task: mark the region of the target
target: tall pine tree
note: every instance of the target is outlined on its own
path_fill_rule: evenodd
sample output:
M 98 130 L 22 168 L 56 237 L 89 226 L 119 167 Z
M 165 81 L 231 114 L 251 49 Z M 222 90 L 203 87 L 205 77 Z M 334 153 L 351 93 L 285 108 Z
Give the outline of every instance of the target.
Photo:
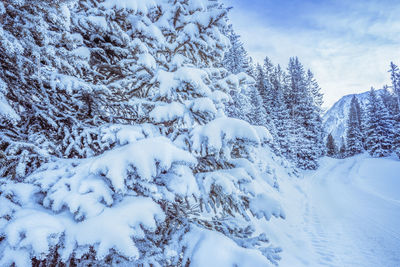
M 329 134 L 327 138 L 326 146 L 327 152 L 327 156 L 334 157 L 338 153 L 338 149 L 337 148 L 333 137 L 332 134 Z
M 341 141 L 339 152 L 339 156 L 340 158 L 344 158 L 346 157 L 346 153 L 347 149 L 346 150 L 346 145 L 344 137 L 343 138 L 342 136 Z
M 240 35 L 236 34 L 233 28 L 232 24 L 230 24 L 227 29 L 225 34 L 228 36 L 230 43 L 230 49 L 226 52 L 222 61 L 222 66 L 226 68 L 230 73 L 237 74 L 242 72 L 247 73 L 249 68 L 250 68 L 249 63 L 249 58 L 247 52 L 244 47 L 242 42 L 240 40 Z
M 400 109 L 400 72 L 398 66 L 391 62 L 390 70 L 392 83 L 393 90 L 394 92 L 397 96 L 397 101 L 399 109 Z
M 319 88 L 314 81 L 311 75 L 307 76 L 301 63 L 297 58 L 290 58 L 286 82 L 285 95 L 286 105 L 289 111 L 289 115 L 293 125 L 292 132 L 290 133 L 291 147 L 291 154 L 298 167 L 305 169 L 315 169 L 319 166 L 317 160 L 323 153 L 324 146 L 322 139 L 323 133 L 320 107 L 318 105 L 318 96 Z
M 388 155 L 391 153 L 393 136 L 393 124 L 389 114 L 387 110 L 382 101 L 373 88 L 371 88 L 369 95 L 368 113 L 368 117 L 366 129 L 366 143 L 367 149 L 370 155 L 376 157 L 383 157 Z
M 361 127 L 361 115 L 360 106 L 356 97 L 354 95 L 350 104 L 350 109 L 347 121 L 346 138 L 347 142 L 347 153 L 349 156 L 353 156 L 362 152 L 363 148 L 363 137 Z
M 252 93 L 255 94 L 258 100 L 255 104 L 256 108 L 260 107 L 263 114 L 259 114 L 265 122 L 265 124 L 270 131 L 275 133 L 272 117 L 272 100 L 268 100 L 271 98 L 270 85 L 267 77 L 265 71 L 262 66 L 258 64 L 256 68 L 256 75 L 255 79 L 256 81 L 255 86 L 256 92 Z M 253 110 L 258 114 L 257 110 Z M 260 106 L 261 103 L 261 108 Z
M 400 72 L 398 66 L 396 66 L 392 61 L 391 64 L 390 68 L 391 67 L 390 71 L 391 73 L 392 86 L 394 93 L 395 99 L 397 103 L 397 109 L 393 109 L 392 113 L 393 115 L 395 125 L 394 126 L 393 147 L 393 151 L 395 152 L 399 159 L 400 159 Z
M 271 94 L 274 96 L 272 104 L 272 116 L 274 126 L 275 124 L 276 133 L 275 138 L 279 145 L 280 153 L 286 157 L 290 159 L 291 151 L 291 144 L 290 135 L 294 130 L 292 126 L 293 124 L 289 115 L 289 111 L 286 104 L 285 99 L 285 83 L 284 85 L 285 78 L 285 74 L 279 65 L 274 68 L 271 77 Z

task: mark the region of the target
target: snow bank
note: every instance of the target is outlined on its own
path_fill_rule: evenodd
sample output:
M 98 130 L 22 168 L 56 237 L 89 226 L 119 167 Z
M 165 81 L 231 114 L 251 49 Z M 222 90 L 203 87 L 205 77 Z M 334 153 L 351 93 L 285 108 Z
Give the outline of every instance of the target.
M 250 210 L 254 213 L 257 218 L 260 218 L 265 217 L 268 221 L 273 216 L 277 217 L 281 217 L 283 219 L 287 218 L 279 202 L 265 194 L 260 194 L 255 198 L 251 200 L 250 205 Z
M 191 231 L 187 234 L 182 242 L 187 246 L 184 256 L 184 263 L 190 258 L 190 266 L 196 267 L 211 266 L 227 267 L 236 266 L 244 267 L 265 266 L 271 266 L 271 263 L 264 257 L 260 251 L 251 249 L 247 249 L 239 246 L 232 240 L 220 233 L 203 229 L 196 227 L 192 227 Z

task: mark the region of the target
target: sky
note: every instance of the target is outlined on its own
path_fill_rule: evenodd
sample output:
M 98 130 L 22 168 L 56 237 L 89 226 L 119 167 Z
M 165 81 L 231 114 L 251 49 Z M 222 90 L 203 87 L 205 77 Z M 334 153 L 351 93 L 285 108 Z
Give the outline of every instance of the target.
M 385 84 L 390 84 L 389 66 L 391 61 L 400 64 L 400 0 L 254 0 L 250 1 L 242 0 L 223 0 L 227 6 L 233 7 L 229 15 L 231 21 L 236 32 L 241 35 L 241 39 L 250 55 L 260 62 L 267 56 L 275 63 L 286 67 L 290 56 L 298 56 L 305 67 L 311 69 L 324 93 L 325 107 L 329 107 L 344 95 L 366 91 L 373 87 L 380 88 Z

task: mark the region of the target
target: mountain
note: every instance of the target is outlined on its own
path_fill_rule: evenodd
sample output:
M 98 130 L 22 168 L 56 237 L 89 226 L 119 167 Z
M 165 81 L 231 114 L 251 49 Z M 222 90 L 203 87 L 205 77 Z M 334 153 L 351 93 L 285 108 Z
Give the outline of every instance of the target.
M 331 133 L 337 144 L 340 144 L 341 137 L 345 137 L 346 128 L 348 116 L 350 108 L 350 103 L 353 96 L 356 96 L 359 102 L 361 107 L 365 110 L 369 101 L 368 99 L 369 91 L 363 93 L 357 94 L 352 94 L 344 96 L 331 107 L 323 116 L 323 126 L 327 134 Z M 376 90 L 377 94 L 381 94 L 382 90 Z

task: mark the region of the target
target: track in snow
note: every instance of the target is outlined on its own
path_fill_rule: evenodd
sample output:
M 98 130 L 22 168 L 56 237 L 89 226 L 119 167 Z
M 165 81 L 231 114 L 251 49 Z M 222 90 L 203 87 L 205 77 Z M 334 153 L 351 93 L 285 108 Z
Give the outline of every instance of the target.
M 299 243 L 299 239 L 308 239 L 303 241 L 310 246 L 292 246 L 285 254 L 297 254 L 296 258 L 300 261 L 287 261 L 283 260 L 281 266 L 358 266 L 366 267 L 370 266 L 391 267 L 400 266 L 400 161 L 391 158 L 381 159 L 372 159 L 364 155 L 341 160 L 325 158 L 321 161 L 321 167 L 318 171 L 304 173 L 304 179 L 299 182 L 298 189 L 304 197 L 301 207 L 302 211 L 297 218 L 288 218 L 290 226 L 286 231 L 294 231 L 288 235 L 293 243 Z M 285 206 L 292 205 L 288 201 Z M 295 249 L 304 250 L 299 253 Z M 289 201 L 299 201 L 294 198 Z

